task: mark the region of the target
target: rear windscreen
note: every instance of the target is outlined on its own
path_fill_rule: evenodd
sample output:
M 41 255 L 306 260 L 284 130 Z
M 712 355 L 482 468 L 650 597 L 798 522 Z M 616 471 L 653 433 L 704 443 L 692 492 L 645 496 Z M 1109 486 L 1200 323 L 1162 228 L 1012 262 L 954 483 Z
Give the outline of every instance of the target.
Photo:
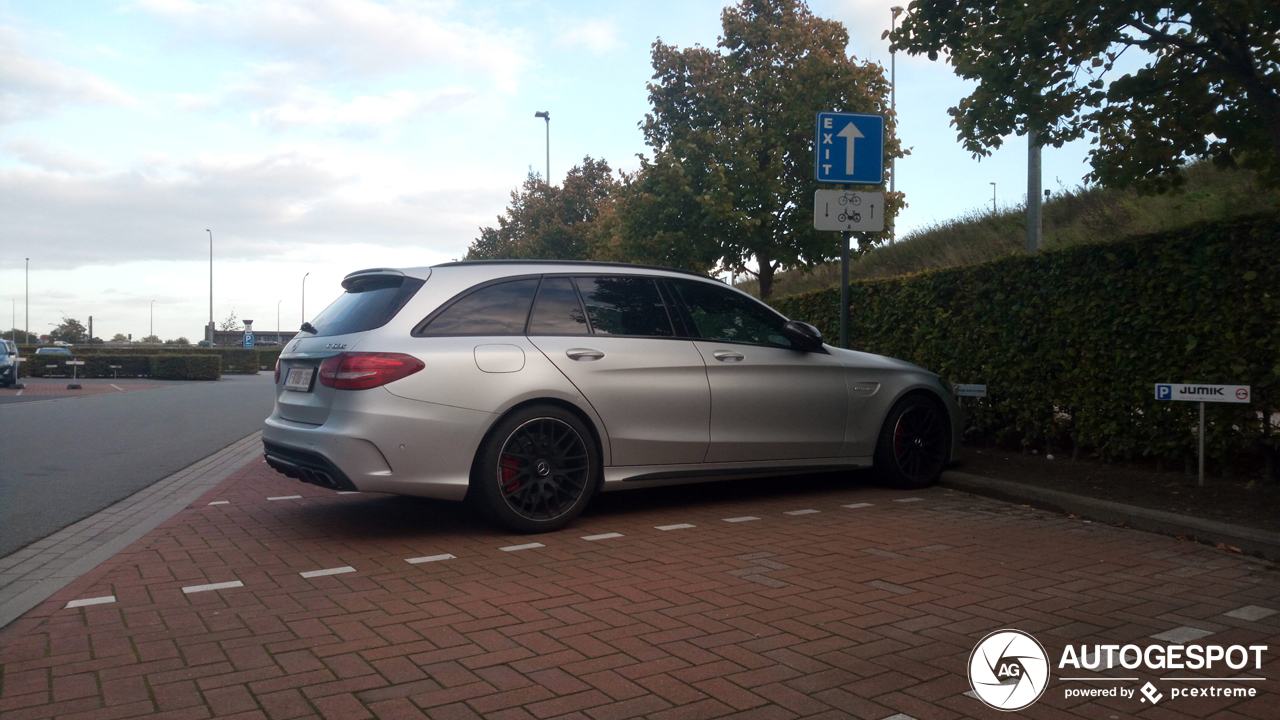
M 364 281 L 341 296 L 310 322 L 317 331 L 316 337 L 343 335 L 371 330 L 383 326 L 393 318 L 413 296 L 424 283 L 421 279 L 396 276 L 388 276 Z

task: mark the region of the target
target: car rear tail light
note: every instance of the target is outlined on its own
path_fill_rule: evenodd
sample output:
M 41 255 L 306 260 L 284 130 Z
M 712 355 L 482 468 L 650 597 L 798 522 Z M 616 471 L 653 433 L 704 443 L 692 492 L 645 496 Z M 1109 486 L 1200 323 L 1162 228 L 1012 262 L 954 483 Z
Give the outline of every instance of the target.
M 410 355 L 398 353 L 375 353 L 346 352 L 324 360 L 320 367 L 319 381 L 324 386 L 347 390 L 363 390 L 385 385 L 413 374 L 425 368 L 425 364 L 417 358 Z
M 274 377 L 274 381 L 278 386 L 280 379 L 280 373 L 281 363 L 278 357 L 275 364 Z

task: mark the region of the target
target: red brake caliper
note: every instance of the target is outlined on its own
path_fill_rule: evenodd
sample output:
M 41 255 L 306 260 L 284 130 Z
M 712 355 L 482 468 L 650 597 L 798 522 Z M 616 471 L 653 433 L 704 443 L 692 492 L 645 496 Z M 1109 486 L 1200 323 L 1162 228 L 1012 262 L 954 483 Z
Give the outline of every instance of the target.
M 518 459 L 511 455 L 503 455 L 500 460 L 500 469 L 504 491 L 508 493 L 516 491 L 520 486 L 520 484 L 516 477 L 519 467 L 519 463 Z

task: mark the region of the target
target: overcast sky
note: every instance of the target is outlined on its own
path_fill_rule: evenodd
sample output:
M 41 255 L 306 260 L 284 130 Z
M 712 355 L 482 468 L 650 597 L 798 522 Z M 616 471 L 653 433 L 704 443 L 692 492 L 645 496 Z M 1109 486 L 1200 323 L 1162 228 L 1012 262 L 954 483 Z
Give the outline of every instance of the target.
M 545 162 L 544 127 L 535 110 L 551 112 L 551 179 L 556 182 L 585 155 L 607 159 L 615 169 L 634 169 L 646 148 L 637 125 L 648 109 L 649 49 L 655 38 L 680 46 L 716 44 L 723 2 L 419 2 L 411 0 L 135 0 L 0 0 L 0 325 L 24 324 L 24 258 L 30 258 L 30 330 L 45 333 L 65 315 L 84 321 L 93 314 L 96 336 L 148 334 L 153 300 L 155 333 L 199 339 L 209 314 L 209 234 L 213 233 L 214 318 L 251 318 L 260 332 L 299 325 L 305 272 L 308 318 L 336 297 L 342 275 L 364 267 L 425 265 L 461 257 L 481 225 L 491 225 L 530 168 L 541 173 Z M 969 91 L 944 63 L 901 55 L 897 70 L 900 133 L 914 154 L 899 163 L 897 187 L 908 195 L 900 233 L 990 205 L 993 181 L 1002 205 L 1021 203 L 1025 193 L 1025 140 L 1014 137 L 996 156 L 976 162 L 957 142 L 946 111 Z M 842 21 L 851 31 L 850 55 L 890 65 L 886 43 L 879 38 L 890 22 L 890 2 L 824 0 L 811 4 L 817 14 Z M 1045 153 L 1044 187 L 1075 186 L 1086 171 L 1084 142 Z

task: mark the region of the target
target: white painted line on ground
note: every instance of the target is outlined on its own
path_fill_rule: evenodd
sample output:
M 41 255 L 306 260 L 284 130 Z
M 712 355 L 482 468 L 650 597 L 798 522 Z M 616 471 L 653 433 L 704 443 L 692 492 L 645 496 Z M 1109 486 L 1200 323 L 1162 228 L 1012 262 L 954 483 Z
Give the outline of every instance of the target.
M 110 386 L 120 391 L 123 391 L 123 388 L 119 387 L 119 386 L 114 384 L 110 384 Z
M 884 720 L 918 720 L 912 716 L 903 713 L 899 713 L 894 715 L 884 718 Z
M 239 581 L 226 582 L 193 586 L 189 586 L 182 588 L 184 594 L 189 594 L 193 593 L 243 587 L 243 583 Z
M 286 496 L 268 497 L 267 499 L 270 501 L 279 501 L 284 500 L 299 499 L 303 497 L 300 495 L 289 495 L 291 496 Z
M 64 609 L 74 608 L 101 604 L 112 603 L 116 602 L 116 598 L 114 595 L 91 598 L 74 600 L 67 603 Z
M 1231 618 L 1249 621 L 1257 621 L 1276 614 L 1279 611 L 1272 609 L 1253 605 L 1249 605 L 1223 614 Z
M 735 523 L 759 520 L 760 518 L 753 516 L 744 516 L 740 517 L 728 518 L 722 520 L 725 522 Z
M 334 575 L 347 573 L 356 572 L 356 569 L 350 566 L 345 566 L 341 567 L 313 571 L 299 572 L 300 576 L 304 578 L 310 578 Z
M 581 539 L 589 541 L 595 541 L 623 537 L 623 534 L 615 532 L 585 536 L 583 535 Z
M 209 505 L 222 505 L 229 504 L 229 501 L 213 501 L 209 503 L 207 504 Z
M 499 549 L 504 552 L 508 552 L 545 547 L 545 544 L 535 542 L 524 544 L 503 547 Z
M 1183 626 L 1161 633 L 1150 635 L 1151 638 L 1166 642 L 1177 644 L 1184 644 L 1191 641 L 1200 639 L 1214 634 L 1213 632 L 1197 628 L 1186 626 Z
M 341 495 L 360 494 L 360 492 L 358 491 L 339 491 L 335 494 Z
M 895 499 L 894 502 L 906 503 L 922 501 L 924 498 L 914 497 L 904 498 Z
M 810 514 L 818 513 L 819 511 L 815 509 L 802 509 L 804 510 L 790 511 L 784 512 L 784 514 L 794 516 Z
M 16 394 L 16 396 L 21 396 L 25 390 L 19 390 Z
M 437 562 L 457 558 L 453 555 L 448 553 L 439 555 L 411 558 L 406 559 L 405 562 L 412 564 L 419 564 L 424 563 Z
M 672 524 L 674 525 L 655 526 L 655 529 L 667 531 L 693 528 L 697 526 L 690 524 Z
M 843 505 L 842 507 L 846 508 L 855 509 L 874 506 L 872 503 L 856 503 L 852 504 Z

